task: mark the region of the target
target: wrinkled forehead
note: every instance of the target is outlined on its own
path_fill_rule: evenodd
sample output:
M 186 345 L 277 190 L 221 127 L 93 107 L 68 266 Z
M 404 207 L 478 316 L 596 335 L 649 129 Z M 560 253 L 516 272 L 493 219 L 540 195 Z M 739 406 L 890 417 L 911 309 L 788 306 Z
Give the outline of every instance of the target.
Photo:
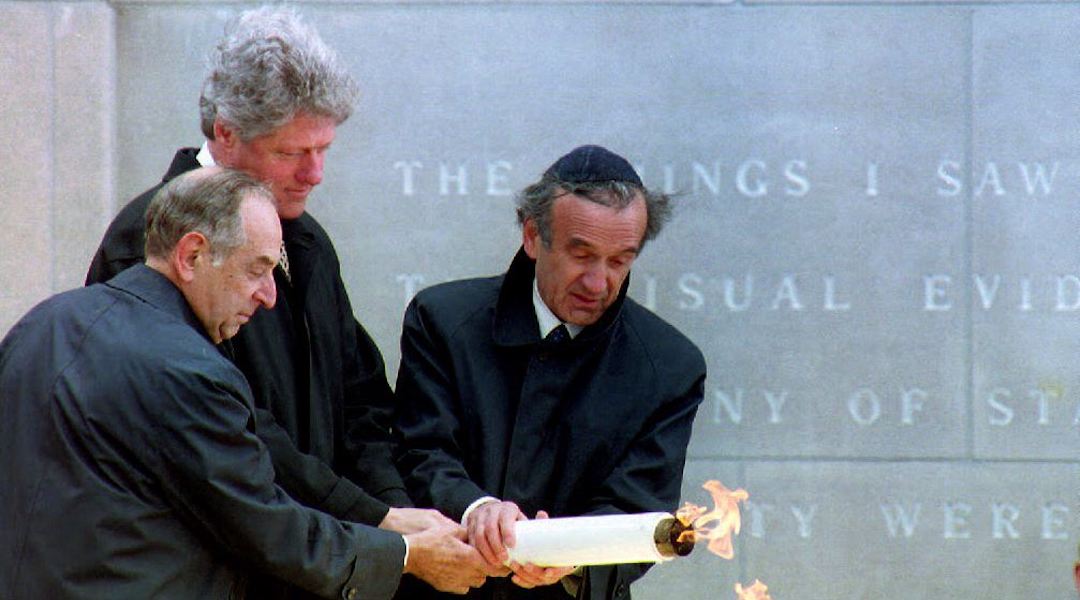
M 608 248 L 619 251 L 638 248 L 643 238 L 646 226 L 647 218 L 643 200 L 636 200 L 625 206 L 613 206 L 595 202 L 574 194 L 567 194 L 556 201 L 553 211 L 552 227 L 554 236 L 571 242 L 575 245 L 588 245 Z

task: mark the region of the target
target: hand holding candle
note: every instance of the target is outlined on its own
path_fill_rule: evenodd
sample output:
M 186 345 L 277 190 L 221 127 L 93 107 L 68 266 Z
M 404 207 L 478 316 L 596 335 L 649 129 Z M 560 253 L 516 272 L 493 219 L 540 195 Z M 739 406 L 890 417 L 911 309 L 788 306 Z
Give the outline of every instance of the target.
M 677 556 L 687 556 L 697 541 L 707 541 L 710 552 L 730 560 L 734 555 L 732 537 L 742 528 L 738 503 L 746 501 L 749 495 L 744 489 L 729 490 L 720 481 L 712 480 L 702 485 L 712 496 L 714 508 L 710 509 L 688 503 L 673 515 L 665 512 L 599 515 L 550 519 L 545 511 L 539 511 L 531 522 L 513 502 L 493 500 L 474 509 L 467 519 L 470 543 L 490 562 L 509 566 L 515 584 L 527 588 L 554 584 L 580 566 L 669 561 Z M 748 588 L 735 587 L 740 600 L 770 600 L 766 586 L 758 581 Z
M 512 581 L 517 585 L 524 588 L 529 588 L 554 584 L 575 570 L 577 566 L 551 567 L 545 567 L 537 566 L 531 563 L 521 564 L 515 561 L 510 561 L 510 568 L 514 574 Z M 537 512 L 536 519 L 541 520 L 548 519 L 548 514 L 542 510 Z
M 553 568 L 536 566 L 530 563 L 523 564 L 511 560 L 509 549 L 516 544 L 515 525 L 518 521 L 527 521 L 526 517 L 515 503 L 507 501 L 492 501 L 480 505 L 469 514 L 466 523 L 469 543 L 476 548 L 492 568 L 502 570 L 503 574 L 513 572 L 512 582 L 521 587 L 529 588 L 554 584 L 574 570 L 574 566 Z M 544 511 L 538 511 L 537 519 L 547 519 L 549 515 Z
M 469 542 L 492 567 L 503 569 L 509 560 L 507 547 L 512 547 L 515 541 L 513 524 L 517 521 L 528 519 L 514 502 L 493 500 L 476 507 L 469 515 L 465 524 Z

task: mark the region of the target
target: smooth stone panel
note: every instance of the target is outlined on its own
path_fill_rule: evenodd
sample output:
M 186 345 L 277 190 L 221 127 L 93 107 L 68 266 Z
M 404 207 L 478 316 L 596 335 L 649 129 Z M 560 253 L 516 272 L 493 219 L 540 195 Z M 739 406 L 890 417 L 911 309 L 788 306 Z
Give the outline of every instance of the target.
M 956 281 L 956 286 L 969 288 L 973 324 L 974 444 L 976 455 L 989 458 L 1037 458 L 1077 460 L 1080 455 L 1080 375 L 1076 358 L 1080 353 L 1080 213 L 1077 209 L 1076 191 L 1080 185 L 1080 164 L 1075 147 L 1080 135 L 1080 107 L 1072 96 L 1077 74 L 1075 43 L 1080 14 L 1070 7 L 1046 7 L 1036 12 L 1013 7 L 979 11 L 973 21 L 973 166 L 964 192 L 970 195 L 973 215 L 973 279 Z
M 82 285 L 92 256 L 111 217 L 114 204 L 114 119 L 115 35 L 112 8 L 105 2 L 75 2 L 56 5 L 54 32 L 56 55 L 55 91 L 55 206 L 53 227 L 55 289 L 62 290 Z
M 1 2 L 0 7 L 0 105 L 3 116 L 0 120 L 0 139 L 7 141 L 5 156 L 0 163 L 0 181 L 4 181 L 4 193 L 0 195 L 0 213 L 5 221 L 4 233 L 0 237 L 0 332 L 4 333 L 33 304 L 50 294 L 54 277 L 52 224 L 55 208 L 53 192 L 55 168 L 54 55 L 53 33 L 55 10 L 53 3 Z
M 746 463 L 745 487 L 763 512 L 761 529 L 743 530 L 746 578 L 757 577 L 767 584 L 774 599 L 827 600 L 838 598 L 948 598 L 958 600 L 981 600 L 991 595 L 996 598 L 1068 598 L 1074 593 L 1071 578 L 1080 520 L 1076 483 L 1080 480 L 1080 465 L 1060 463 L 943 463 L 914 461 L 905 463 Z

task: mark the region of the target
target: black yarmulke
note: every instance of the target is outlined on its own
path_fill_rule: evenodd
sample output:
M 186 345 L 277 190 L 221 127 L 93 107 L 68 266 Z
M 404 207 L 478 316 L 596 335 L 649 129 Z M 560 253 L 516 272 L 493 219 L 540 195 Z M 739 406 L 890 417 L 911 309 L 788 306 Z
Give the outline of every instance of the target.
M 643 187 L 642 182 L 629 162 L 622 157 L 602 147 L 595 145 L 585 145 L 576 148 L 559 159 L 546 171 L 545 175 L 553 175 L 560 181 L 568 183 L 589 183 L 611 181 L 627 182 Z

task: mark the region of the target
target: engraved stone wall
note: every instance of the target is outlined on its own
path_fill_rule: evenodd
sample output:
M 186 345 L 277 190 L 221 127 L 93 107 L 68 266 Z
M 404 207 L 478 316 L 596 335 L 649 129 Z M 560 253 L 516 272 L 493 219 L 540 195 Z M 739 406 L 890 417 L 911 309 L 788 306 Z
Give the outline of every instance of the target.
M 705 503 L 701 482 L 715 478 L 751 493 L 732 562 L 704 554 L 654 568 L 635 588 L 636 598 L 734 599 L 734 582 L 765 581 L 774 599 L 895 598 L 1070 598 L 1080 522 L 1080 265 L 1080 102 L 1080 15 L 1076 4 L 917 2 L 575 2 L 298 2 L 358 77 L 364 94 L 355 117 L 342 126 L 310 208 L 335 241 L 357 316 L 377 339 L 394 374 L 402 310 L 416 290 L 443 280 L 502 272 L 520 243 L 512 206 L 513 193 L 536 178 L 558 156 L 581 143 L 601 143 L 631 158 L 647 183 L 676 195 L 676 217 L 634 266 L 632 294 L 690 336 L 707 355 L 710 373 L 685 472 L 684 499 Z M 0 96 L 5 115 L 0 137 L 19 149 L 1 169 L 10 185 L 2 214 L 21 225 L 3 236 L 0 264 L 0 331 L 34 301 L 78 282 L 106 222 L 124 201 L 159 179 L 177 147 L 200 144 L 196 105 L 204 55 L 240 4 L 139 1 L 102 3 L 0 2 Z M 69 83 L 86 72 L 92 94 L 73 94 Z M 64 50 L 71 35 L 81 35 L 91 54 Z M 63 192 L 85 178 L 93 181 L 85 195 Z

